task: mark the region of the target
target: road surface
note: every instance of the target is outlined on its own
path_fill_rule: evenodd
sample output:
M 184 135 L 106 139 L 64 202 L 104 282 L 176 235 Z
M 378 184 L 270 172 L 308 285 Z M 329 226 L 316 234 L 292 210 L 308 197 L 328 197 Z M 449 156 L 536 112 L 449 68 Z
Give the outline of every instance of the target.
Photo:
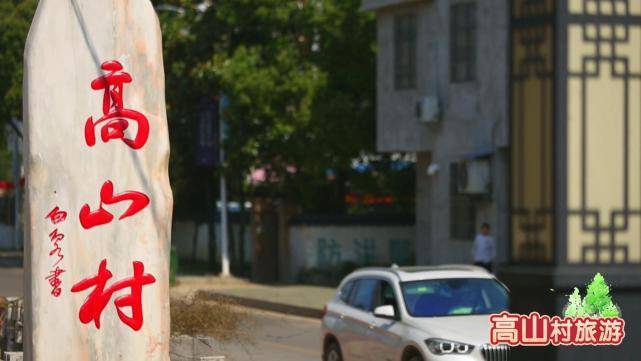
M 241 344 L 235 343 L 223 345 L 222 353 L 231 361 L 319 361 L 321 357 L 320 320 L 290 316 L 250 310 L 251 319 L 245 327 L 251 336 L 250 344 Z

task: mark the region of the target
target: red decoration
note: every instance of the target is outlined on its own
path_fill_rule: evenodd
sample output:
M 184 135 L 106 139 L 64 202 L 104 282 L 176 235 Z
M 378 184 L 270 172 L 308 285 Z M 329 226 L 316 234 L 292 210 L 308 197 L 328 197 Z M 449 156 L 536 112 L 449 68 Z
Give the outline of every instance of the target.
M 114 187 L 112 181 L 106 181 L 101 188 L 100 195 L 100 207 L 96 210 L 91 212 L 89 204 L 82 205 L 79 215 L 80 222 L 83 228 L 88 229 L 101 225 L 107 224 L 113 220 L 114 216 L 102 207 L 105 204 L 109 205 L 125 201 L 132 201 L 127 210 L 117 219 L 121 220 L 130 217 L 143 210 L 150 202 L 149 197 L 143 193 L 135 191 L 126 191 L 122 193 L 114 195 Z
M 91 88 L 95 90 L 104 90 L 103 101 L 103 116 L 99 119 L 94 121 L 92 117 L 89 117 L 85 125 L 85 139 L 88 146 L 94 146 L 96 142 L 96 126 L 101 123 L 105 123 L 100 131 L 101 139 L 105 143 L 112 139 L 120 139 L 131 148 L 135 149 L 139 149 L 145 145 L 149 135 L 149 123 L 146 117 L 140 112 L 130 109 L 124 108 L 123 95 L 123 90 L 124 84 L 132 82 L 132 78 L 129 73 L 122 71 L 123 65 L 117 61 L 113 60 L 104 62 L 101 67 L 103 70 L 108 71 L 108 73 L 92 81 Z M 137 131 L 135 137 L 132 139 L 125 137 L 125 131 L 129 126 L 131 121 L 137 124 Z
M 100 329 L 100 319 L 102 311 L 104 310 L 114 293 L 125 288 L 130 288 L 130 294 L 118 297 L 114 301 L 118 315 L 122 322 L 131 328 L 136 331 L 140 330 L 143 324 L 142 299 L 142 286 L 156 282 L 155 278 L 149 274 L 144 274 L 144 264 L 138 261 L 133 262 L 133 277 L 124 279 L 117 282 L 105 289 L 108 280 L 112 278 L 112 274 L 107 268 L 107 260 L 102 260 L 99 266 L 98 274 L 77 283 L 71 289 L 72 292 L 80 292 L 88 289 L 94 287 L 89 295 L 81 307 L 79 313 L 79 318 L 82 323 L 86 324 L 93 321 L 97 329 Z M 120 310 L 125 307 L 130 307 L 132 316 L 130 317 Z

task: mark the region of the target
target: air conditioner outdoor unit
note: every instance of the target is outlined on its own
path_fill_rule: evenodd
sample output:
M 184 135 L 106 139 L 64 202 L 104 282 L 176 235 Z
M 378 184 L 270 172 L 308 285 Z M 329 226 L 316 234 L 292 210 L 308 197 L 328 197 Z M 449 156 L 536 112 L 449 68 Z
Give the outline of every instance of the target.
M 440 109 L 438 99 L 435 97 L 428 97 L 426 96 L 419 100 L 416 107 L 417 117 L 420 122 L 427 123 L 433 123 L 439 120 L 440 113 Z
M 458 167 L 457 181 L 458 185 L 458 192 L 464 194 L 474 194 L 481 195 L 488 194 L 490 191 L 491 180 L 489 159 L 476 159 L 474 160 L 468 160 L 460 163 Z

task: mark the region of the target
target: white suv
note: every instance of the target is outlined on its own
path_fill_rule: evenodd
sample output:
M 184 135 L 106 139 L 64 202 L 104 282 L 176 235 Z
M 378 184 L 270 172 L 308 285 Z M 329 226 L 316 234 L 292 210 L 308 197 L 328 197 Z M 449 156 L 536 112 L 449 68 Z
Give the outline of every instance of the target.
M 323 361 L 483 361 L 509 361 L 509 348 L 505 346 L 489 346 L 490 328 L 489 315 L 507 310 L 509 305 L 509 290 L 488 272 L 477 266 L 451 265 L 445 266 L 397 268 L 366 268 L 353 272 L 342 281 L 336 296 L 327 304 L 322 322 Z

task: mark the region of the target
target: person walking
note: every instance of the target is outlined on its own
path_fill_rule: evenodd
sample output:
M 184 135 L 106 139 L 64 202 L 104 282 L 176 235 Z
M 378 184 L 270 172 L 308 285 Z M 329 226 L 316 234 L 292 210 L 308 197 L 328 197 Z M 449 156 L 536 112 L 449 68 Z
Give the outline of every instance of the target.
M 480 230 L 480 233 L 476 235 L 473 245 L 473 254 L 474 264 L 482 267 L 486 269 L 491 273 L 493 272 L 493 265 L 496 255 L 496 250 L 494 238 L 490 234 L 490 225 L 487 223 L 483 223 Z

